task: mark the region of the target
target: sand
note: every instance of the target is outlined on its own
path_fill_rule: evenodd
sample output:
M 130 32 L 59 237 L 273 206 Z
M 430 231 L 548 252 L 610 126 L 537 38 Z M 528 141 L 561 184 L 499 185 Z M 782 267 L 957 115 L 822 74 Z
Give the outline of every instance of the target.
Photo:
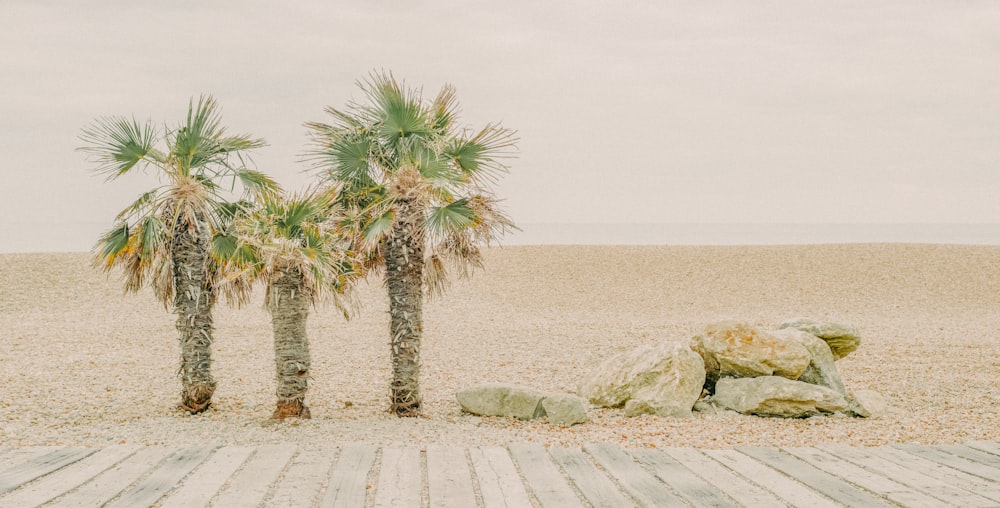
M 274 377 L 270 321 L 259 300 L 241 309 L 217 307 L 213 373 L 219 382 L 212 410 L 193 417 L 176 409 L 180 384 L 176 375 L 179 353 L 172 317 L 148 292 L 123 296 L 117 275 L 109 277 L 90 269 L 88 254 L 0 254 L 0 445 L 219 444 L 297 443 L 306 447 L 362 442 L 386 446 L 440 443 L 463 446 L 532 442 L 553 446 L 576 446 L 588 442 L 607 442 L 629 447 L 805 446 L 831 442 L 862 445 L 908 442 L 935 444 L 1000 439 L 1000 296 L 1000 246 L 862 245 L 719 247 L 509 247 L 488 250 L 485 269 L 471 279 L 455 280 L 448 294 L 426 303 L 423 372 L 424 418 L 399 419 L 387 413 L 389 369 L 386 300 L 381 282 L 360 285 L 361 315 L 348 323 L 330 306 L 322 306 L 309 317 L 313 379 L 307 399 L 314 419 L 273 423 Z M 607 356 L 655 341 L 686 341 L 710 322 L 735 318 L 768 327 L 799 316 L 855 324 L 864 336 L 860 349 L 838 363 L 848 389 L 874 389 L 890 401 L 890 414 L 878 419 L 819 417 L 791 421 L 734 414 L 694 414 L 691 418 L 625 417 L 620 409 L 590 409 L 591 423 L 569 427 L 463 414 L 453 396 L 458 389 L 481 382 L 515 382 L 544 390 L 573 392 L 580 374 Z

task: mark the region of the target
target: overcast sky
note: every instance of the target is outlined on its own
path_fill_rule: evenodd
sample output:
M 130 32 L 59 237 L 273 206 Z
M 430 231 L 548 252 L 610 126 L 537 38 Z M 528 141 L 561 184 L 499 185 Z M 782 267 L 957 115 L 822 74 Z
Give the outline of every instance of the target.
M 271 145 L 255 154 L 256 165 L 291 190 L 305 186 L 310 178 L 298 160 L 308 141 L 302 123 L 324 119 L 323 109 L 360 97 L 354 81 L 383 68 L 432 97 L 444 82 L 456 85 L 465 123 L 474 128 L 495 120 L 519 132 L 519 155 L 497 190 L 518 223 L 811 222 L 1000 222 L 1000 1 L 954 1 L 594 2 L 503 1 L 461 2 L 86 1 L 3 0 L 0 6 L 0 142 L 3 183 L 0 187 L 0 224 L 110 224 L 114 214 L 156 181 L 141 174 L 105 184 L 77 148 L 80 129 L 99 115 L 120 114 L 176 125 L 185 113 L 189 97 L 214 93 L 230 130 L 262 137 Z

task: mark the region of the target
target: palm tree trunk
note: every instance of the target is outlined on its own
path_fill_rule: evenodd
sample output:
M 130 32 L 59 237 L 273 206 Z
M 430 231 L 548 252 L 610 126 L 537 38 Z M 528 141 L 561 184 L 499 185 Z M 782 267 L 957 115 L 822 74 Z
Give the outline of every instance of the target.
M 271 311 L 274 337 L 275 359 L 277 378 L 277 406 L 272 418 L 281 419 L 289 417 L 311 418 L 310 412 L 304 401 L 308 386 L 310 359 L 309 345 L 306 333 L 306 323 L 309 307 L 309 297 L 301 290 L 304 286 L 303 275 L 298 269 L 278 270 L 273 279 L 272 278 L 268 304 Z
M 211 374 L 211 355 L 213 324 L 212 309 L 216 299 L 209 280 L 211 239 L 206 225 L 200 222 L 192 224 L 182 218 L 175 225 L 171 248 L 173 267 L 174 289 L 174 308 L 177 316 L 176 327 L 178 331 L 181 350 L 180 376 L 182 381 L 181 407 L 192 414 L 202 412 L 210 406 L 216 383 Z
M 419 390 L 420 346 L 422 331 L 422 303 L 423 247 L 423 217 L 417 204 L 411 197 L 397 200 L 396 220 L 385 246 L 386 280 L 389 298 L 392 369 L 393 377 L 391 387 L 391 410 L 398 416 L 419 416 L 421 400 Z

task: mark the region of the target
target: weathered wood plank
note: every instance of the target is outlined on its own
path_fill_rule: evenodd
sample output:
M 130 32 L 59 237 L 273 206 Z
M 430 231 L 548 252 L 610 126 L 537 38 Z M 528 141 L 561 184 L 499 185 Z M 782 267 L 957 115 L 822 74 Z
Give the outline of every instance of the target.
M 319 498 L 323 483 L 327 481 L 337 453 L 330 450 L 314 449 L 302 449 L 292 460 L 278 482 L 273 495 L 268 498 L 265 507 L 313 506 Z
M 11 491 L 27 483 L 80 460 L 92 454 L 95 450 L 84 448 L 61 448 L 26 461 L 14 467 L 0 473 L 0 494 Z
M 39 506 L 60 496 L 81 485 L 115 464 L 136 452 L 140 447 L 132 446 L 115 445 L 98 450 L 91 455 L 77 462 L 64 467 L 54 474 L 39 479 L 4 496 L 0 496 L 0 506 Z
M 909 444 L 893 444 L 891 446 L 911 454 L 928 459 L 969 474 L 991 481 L 997 481 L 998 475 L 997 469 L 957 456 L 935 448 Z
M 152 470 L 175 450 L 161 447 L 151 447 L 142 449 L 114 466 L 107 469 L 75 490 L 55 500 L 52 506 L 61 507 L 102 506 Z
M 746 482 L 752 482 L 755 487 L 762 487 L 788 504 L 795 506 L 804 506 L 828 508 L 839 507 L 838 503 L 806 487 L 800 483 L 777 471 L 749 457 L 734 450 L 702 450 L 703 453 L 739 474 Z M 737 494 L 728 493 L 742 504 L 746 504 L 741 494 L 737 490 Z M 689 461 L 684 461 L 685 465 L 690 467 Z
M 815 467 L 834 476 L 839 477 L 898 504 L 909 507 L 936 507 L 941 505 L 942 500 L 930 496 L 876 472 L 867 470 L 850 462 L 812 447 L 792 447 L 780 449 Z
M 532 494 L 543 508 L 554 507 L 584 507 L 584 504 L 570 486 L 557 467 L 551 460 L 541 445 L 523 443 L 510 445 L 509 449 L 511 456 L 519 468 Z
M 218 450 L 189 476 L 179 488 L 169 493 L 168 497 L 159 504 L 160 508 L 183 508 L 207 506 L 210 501 L 230 478 L 254 452 L 254 447 L 227 446 Z
M 776 449 L 751 447 L 737 450 L 803 483 L 809 487 L 847 506 L 889 506 L 886 502 L 875 496 L 850 484 L 843 480 L 813 467 L 798 459 Z
M 996 505 L 994 501 L 973 493 L 968 487 L 975 488 L 981 486 L 977 483 L 963 482 L 961 478 L 955 478 L 940 474 L 940 469 L 949 469 L 942 465 L 913 456 L 901 451 L 885 447 L 873 448 L 858 448 L 829 444 L 821 446 L 823 450 L 870 470 L 891 478 L 913 489 L 927 494 L 950 504 L 958 506 L 979 507 Z M 892 455 L 893 453 L 904 456 L 907 460 L 901 461 Z
M 584 452 L 577 448 L 550 448 L 548 452 L 567 474 L 589 503 L 594 507 L 609 507 L 613 508 L 636 505 L 629 498 L 618 489 L 617 485 L 595 466 Z
M 257 450 L 231 478 L 212 501 L 213 506 L 235 507 L 240 506 L 260 506 L 281 474 L 297 452 L 297 448 L 294 444 L 262 445 Z
M 619 482 L 624 490 L 637 501 L 639 506 L 647 507 L 676 506 L 686 504 L 680 497 L 670 491 L 669 487 L 644 469 L 625 451 L 615 445 L 590 443 L 583 447 L 584 451 L 591 455 L 607 472 Z
M 152 474 L 125 492 L 111 504 L 107 505 L 111 508 L 128 508 L 140 506 L 151 506 L 158 501 L 167 493 L 175 488 L 181 481 L 186 476 L 214 452 L 216 446 L 191 446 L 177 451 L 162 462 Z
M 500 447 L 476 447 L 469 450 L 470 458 L 479 483 L 480 491 L 485 508 L 511 508 L 531 506 L 530 498 L 527 491 L 507 450 Z
M 987 441 L 971 441 L 964 443 L 964 444 L 970 447 L 989 453 L 1000 456 L 1000 443 Z
M 374 496 L 374 508 L 408 508 L 412 507 L 419 508 L 422 503 L 422 486 L 423 478 L 420 451 L 415 448 L 384 448 L 382 453 L 380 473 Z
M 365 505 L 368 488 L 368 479 L 376 459 L 378 449 L 374 446 L 366 445 L 350 445 L 343 448 L 331 475 L 326 492 L 320 504 L 321 508 L 346 508 L 361 507 Z
M 645 449 L 629 450 L 629 452 L 639 463 L 650 469 L 659 480 L 665 483 L 676 493 L 695 507 L 715 507 L 722 508 L 739 506 L 734 500 L 676 460 L 661 451 Z
M 430 508 L 450 507 L 463 508 L 476 506 L 476 495 L 466 453 L 464 448 L 429 445 L 426 449 L 427 473 L 427 485 L 429 500 Z
M 3 472 L 32 459 L 62 448 L 63 447 L 43 446 L 32 446 L 28 447 L 14 448 L 9 450 L 7 454 L 0 458 L 0 472 Z
M 985 465 L 997 469 L 995 479 L 1000 479 L 1000 456 L 995 455 L 977 449 L 962 445 L 940 445 L 934 447 L 965 459 Z

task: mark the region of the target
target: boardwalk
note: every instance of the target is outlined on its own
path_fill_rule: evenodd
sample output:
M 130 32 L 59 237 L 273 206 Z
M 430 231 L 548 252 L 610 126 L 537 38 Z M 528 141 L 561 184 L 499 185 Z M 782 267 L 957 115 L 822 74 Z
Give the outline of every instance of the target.
M 801 448 L 745 448 L 732 450 L 666 449 L 625 449 L 600 443 L 576 448 L 546 448 L 533 444 L 468 448 L 429 446 L 422 448 L 380 448 L 364 445 L 348 445 L 323 451 L 286 445 L 167 448 L 120 445 L 99 449 L 63 447 L 0 448 L 0 506 L 21 508 L 34 506 L 191 507 L 207 506 L 226 507 L 280 506 L 285 507 L 518 507 L 807 506 L 812 507 L 853 506 L 972 507 L 1000 506 L 1000 443 L 971 442 L 960 445 L 932 446 L 895 445 L 875 448 L 857 448 L 835 445 Z

